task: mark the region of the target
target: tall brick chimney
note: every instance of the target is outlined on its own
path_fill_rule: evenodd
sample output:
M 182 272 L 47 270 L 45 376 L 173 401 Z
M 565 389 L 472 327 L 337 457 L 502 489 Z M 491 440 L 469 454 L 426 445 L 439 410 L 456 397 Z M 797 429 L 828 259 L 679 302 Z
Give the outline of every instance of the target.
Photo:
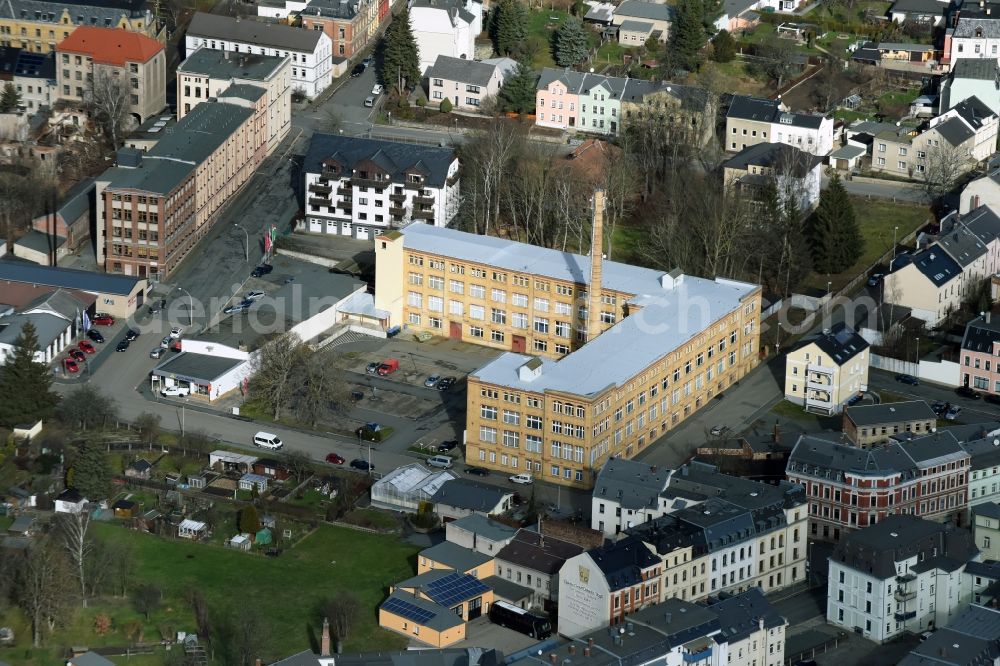
M 590 283 L 588 290 L 588 308 L 587 341 L 594 340 L 601 332 L 601 312 L 603 245 L 603 221 L 605 209 L 605 190 L 597 189 L 594 193 L 592 201 L 593 211 L 593 217 L 590 258 L 591 262 Z
M 331 655 L 331 639 L 329 622 L 327 618 L 324 618 L 321 637 L 320 656 L 326 657 Z

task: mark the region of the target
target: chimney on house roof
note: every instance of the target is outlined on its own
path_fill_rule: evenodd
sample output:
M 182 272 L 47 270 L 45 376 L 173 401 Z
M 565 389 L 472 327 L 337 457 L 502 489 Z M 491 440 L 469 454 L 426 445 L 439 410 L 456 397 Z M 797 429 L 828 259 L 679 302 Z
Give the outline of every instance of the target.
M 605 203 L 605 192 L 601 188 L 594 192 L 592 201 L 593 211 L 593 219 L 591 245 L 591 272 L 588 290 L 589 297 L 588 310 L 587 341 L 593 341 L 600 333 L 601 321 L 603 250 L 603 227 Z
M 331 641 L 330 628 L 328 618 L 324 618 L 322 629 L 321 639 L 320 656 L 325 657 L 331 655 Z

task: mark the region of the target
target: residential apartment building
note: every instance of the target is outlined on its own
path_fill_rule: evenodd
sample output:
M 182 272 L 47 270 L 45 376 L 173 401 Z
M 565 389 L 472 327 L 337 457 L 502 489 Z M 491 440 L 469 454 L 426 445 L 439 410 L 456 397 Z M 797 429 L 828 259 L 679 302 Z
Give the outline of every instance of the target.
M 641 0 L 626 0 L 613 10 L 612 24 L 622 29 L 623 24 L 628 23 L 634 24 L 641 23 L 647 26 L 644 30 L 648 36 L 654 36 L 659 42 L 664 43 L 668 40 L 671 26 L 675 18 L 674 6 Z M 638 45 L 644 47 L 645 40 Z
M 715 119 L 717 115 L 717 98 L 702 87 L 666 83 L 650 89 L 629 87 L 628 94 L 621 100 L 620 120 L 624 125 L 649 123 L 659 128 L 668 126 L 671 134 L 677 141 L 693 145 L 707 146 L 715 141 Z
M 957 118 L 973 132 L 973 138 L 968 150 L 972 159 L 981 162 L 987 159 L 995 152 L 1000 124 L 1000 116 L 976 96 L 971 96 L 963 100 L 959 101 L 930 120 L 928 125 L 932 128 Z
M 1000 321 L 993 323 L 991 313 L 987 312 L 967 323 L 961 349 L 960 368 L 960 384 L 987 393 L 1000 395 L 1000 342 Z
M 626 532 L 648 544 L 663 561 L 663 595 L 694 601 L 724 592 L 731 594 L 754 588 L 769 593 L 800 583 L 806 578 L 808 512 L 803 487 L 783 482 L 776 486 L 719 473 L 713 466 L 695 462 L 683 466 L 674 473 L 668 491 L 675 499 L 668 512 L 658 518 L 637 525 Z
M 883 521 L 895 514 L 905 514 L 942 521 L 964 512 L 967 504 L 968 477 L 971 457 L 951 432 L 943 431 L 902 443 L 893 443 L 867 450 L 805 435 L 800 437 L 789 457 L 786 469 L 787 479 L 806 488 L 809 506 L 810 537 L 839 542 L 842 535 Z
M 338 135 L 314 134 L 303 167 L 306 196 L 305 216 L 309 232 L 348 236 L 368 241 L 384 230 L 401 228 L 410 225 L 443 227 L 450 223 L 458 212 L 460 191 L 459 162 L 451 148 L 430 147 Z M 395 320 L 394 324 L 403 325 L 403 320 Z M 398 278 L 405 279 L 402 270 Z
M 97 237 L 96 242 L 98 263 L 108 272 L 164 279 L 209 231 L 220 209 L 250 178 L 266 156 L 266 107 L 259 105 L 260 99 L 248 100 L 235 95 L 216 102 L 199 104 L 174 127 L 173 133 L 162 139 L 146 153 L 132 149 L 119 150 L 117 165 L 97 177 Z
M 902 127 L 883 131 L 876 135 L 874 140 L 871 166 L 872 170 L 905 178 L 924 179 L 933 162 L 945 160 L 960 160 L 960 168 L 966 171 L 971 170 L 975 163 L 971 151 L 976 142 L 976 133 L 960 119 L 953 117 L 931 128 Z
M 939 666 L 975 666 L 994 663 L 1000 650 L 1000 610 L 980 605 L 973 604 L 958 613 L 946 627 L 938 628 L 926 639 L 917 644 L 910 653 L 898 662 L 898 666 L 925 666 L 932 664 Z
M 438 56 L 437 61 L 426 71 L 428 99 L 432 105 L 439 105 L 447 98 L 455 110 L 478 111 L 483 101 L 488 98 L 495 98 L 506 79 L 516 73 L 517 62 L 509 58 L 500 58 L 478 61 L 442 56 Z
M 121 29 L 81 26 L 57 45 L 57 94 L 60 99 L 78 103 L 88 102 L 95 93 L 95 81 L 100 95 L 108 95 L 100 90 L 116 79 L 127 89 L 128 111 L 137 125 L 166 108 L 166 55 L 164 45 L 155 39 L 142 34 Z
M 600 531 L 608 538 L 613 538 L 623 531 L 661 516 L 667 512 L 668 498 L 661 495 L 667 489 L 673 470 L 650 465 L 637 461 L 619 458 L 612 458 L 606 461 L 597 476 L 592 493 L 591 514 L 591 528 Z
M 762 203 L 766 188 L 773 184 L 782 207 L 792 201 L 801 212 L 811 211 L 818 203 L 820 193 L 822 158 L 785 144 L 760 143 L 745 148 L 722 164 L 723 182 L 727 191 L 737 193 L 745 202 Z
M 451 521 L 445 524 L 446 540 L 450 542 L 476 552 L 495 557 L 503 548 L 513 540 L 518 530 L 507 525 L 477 514 L 471 515 Z
M 545 127 L 607 135 L 616 135 L 621 129 L 623 103 L 637 105 L 641 104 L 647 95 L 663 90 L 668 85 L 637 79 L 615 77 L 549 68 L 545 68 L 536 86 L 536 124 Z
M 940 322 L 967 297 L 981 287 L 981 281 L 1000 270 L 1000 219 L 991 207 L 983 205 L 966 215 L 951 214 L 943 219 L 938 240 L 922 250 L 909 255 L 899 255 L 894 263 L 894 270 L 884 278 L 883 297 L 886 302 L 911 308 L 913 316 L 925 320 L 930 326 Z
M 301 11 L 299 15 L 302 27 L 308 30 L 322 31 L 330 38 L 333 57 L 351 58 L 362 52 L 369 42 L 374 37 L 383 21 L 389 17 L 390 0 L 312 0 Z
M 726 116 L 725 149 L 731 152 L 738 152 L 750 146 L 767 142 L 791 145 L 811 155 L 826 156 L 833 148 L 833 119 L 820 115 L 793 113 L 782 107 L 780 101 L 737 95 L 733 97 Z
M 15 64 L 12 81 L 17 91 L 21 96 L 21 104 L 30 115 L 51 107 L 57 97 L 55 53 L 50 52 L 43 54 L 17 49 L 18 53 Z
M 1000 560 L 1000 504 L 992 501 L 971 507 L 972 522 L 971 526 L 975 546 L 979 549 L 983 560 L 988 561 Z
M 910 515 L 892 515 L 879 523 L 848 535 L 835 549 L 829 560 L 828 590 L 826 620 L 830 623 L 879 643 L 890 641 L 904 632 L 919 633 L 925 629 L 947 625 L 971 600 L 971 591 L 964 585 L 963 574 L 966 564 L 980 559 L 971 534 L 949 523 L 941 524 Z
M 578 544 L 530 530 L 520 529 L 510 541 L 496 555 L 496 576 L 512 584 L 524 587 L 529 593 L 525 600 L 527 608 L 548 610 L 559 601 L 559 572 L 565 562 L 583 552 L 584 548 Z
M 165 26 L 156 19 L 153 4 L 143 0 L 131 0 L 122 3 L 90 2 L 65 2 L 45 0 L 9 0 L 0 5 L 0 46 L 20 48 L 34 53 L 45 53 L 54 52 L 58 44 L 69 37 L 77 27 L 83 26 L 122 29 L 156 39 L 161 42 L 165 42 Z
M 869 405 L 858 405 L 845 407 L 843 421 L 843 432 L 853 445 L 866 449 L 888 442 L 898 435 L 908 433 L 919 436 L 934 432 L 936 428 L 937 415 L 926 402 L 917 400 Z
M 785 662 L 785 638 L 788 620 L 781 616 L 766 598 L 760 589 L 750 588 L 746 592 L 710 603 L 707 607 L 708 611 L 718 616 L 721 629 L 721 635 L 727 646 L 729 659 L 724 663 L 744 666 L 782 666 Z
M 868 343 L 844 323 L 840 322 L 816 336 L 804 339 L 785 355 L 785 399 L 810 411 L 828 415 L 841 412 L 850 399 L 867 389 L 869 368 Z
M 978 3 L 970 2 L 964 3 L 952 18 L 951 25 L 947 29 L 944 36 L 942 64 L 950 68 L 955 66 L 957 62 L 963 59 L 979 59 L 996 61 L 1000 55 L 997 50 L 1000 45 L 1000 20 L 995 3 L 982 1 Z
M 182 119 L 197 104 L 222 95 L 227 88 L 234 85 L 256 86 L 264 91 L 263 103 L 267 106 L 267 153 L 271 153 L 288 134 L 291 124 L 291 62 L 289 57 L 248 54 L 240 54 L 200 47 L 177 66 L 176 81 L 177 88 L 176 103 L 178 120 Z
M 955 61 L 949 74 L 942 79 L 940 93 L 940 111 L 946 111 L 965 99 L 975 96 L 994 113 L 1000 114 L 1000 91 L 995 84 L 1000 74 L 996 58 L 990 59 L 976 59 L 966 58 Z
M 604 261 L 598 248 L 588 257 L 426 225 L 413 225 L 376 238 L 376 307 L 388 312 L 390 322 L 413 332 L 447 336 L 508 351 L 468 376 L 467 461 L 506 473 L 527 472 L 561 484 L 590 489 L 597 472 L 610 456 L 631 458 L 751 370 L 758 362 L 760 287 L 722 278 L 711 280 Z M 595 237 L 602 237 L 603 193 L 595 194 Z M 684 303 L 703 303 L 693 314 Z
M 320 30 L 307 30 L 286 25 L 260 23 L 255 21 L 197 12 L 192 19 L 185 37 L 185 46 L 188 56 L 201 47 L 241 54 L 252 54 L 284 57 L 291 59 L 291 80 L 292 94 L 298 94 L 311 99 L 327 88 L 332 82 L 332 47 L 330 37 Z
M 968 488 L 968 505 L 971 510 L 981 505 L 1000 501 L 1000 443 L 997 443 L 1000 430 L 995 424 L 978 427 L 973 439 L 961 443 L 964 449 L 971 455 Z
M 420 70 L 424 75 L 440 56 L 471 60 L 475 59 L 475 41 L 483 29 L 483 3 L 478 0 L 408 0 L 411 27 L 418 51 Z
M 560 569 L 559 578 L 560 600 L 558 607 L 558 625 L 560 633 L 571 636 L 579 636 L 608 626 L 622 624 L 628 615 L 663 600 L 661 584 L 662 565 L 660 558 L 639 538 L 628 537 L 619 541 L 589 550 L 567 560 Z
M 959 198 L 959 214 L 964 215 L 981 206 L 988 206 L 993 209 L 1000 209 L 1000 169 L 993 169 L 984 175 L 969 182 L 963 189 Z

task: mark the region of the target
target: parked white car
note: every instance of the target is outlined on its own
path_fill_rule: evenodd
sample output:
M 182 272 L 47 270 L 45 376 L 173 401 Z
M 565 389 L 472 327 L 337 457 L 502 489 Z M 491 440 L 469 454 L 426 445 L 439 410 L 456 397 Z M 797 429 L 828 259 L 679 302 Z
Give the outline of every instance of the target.
M 371 93 L 372 95 L 377 96 L 382 94 L 384 90 L 383 86 L 381 84 L 377 84 L 372 88 Z
M 181 327 L 176 326 L 170 329 L 169 337 L 176 339 L 181 337 L 183 330 Z
M 173 385 L 165 388 L 161 390 L 161 395 L 168 397 L 181 397 L 190 395 L 190 388 Z
M 521 474 L 513 475 L 508 478 L 512 483 L 526 485 L 533 483 L 533 479 L 531 474 L 525 474 Z

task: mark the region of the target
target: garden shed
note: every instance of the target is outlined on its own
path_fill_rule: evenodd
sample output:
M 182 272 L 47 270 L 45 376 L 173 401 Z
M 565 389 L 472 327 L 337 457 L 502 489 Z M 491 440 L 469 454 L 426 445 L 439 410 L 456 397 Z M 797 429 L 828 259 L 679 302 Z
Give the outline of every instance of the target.
M 207 535 L 207 527 L 206 523 L 189 519 L 184 519 L 178 526 L 178 537 L 195 540 L 200 539 Z

